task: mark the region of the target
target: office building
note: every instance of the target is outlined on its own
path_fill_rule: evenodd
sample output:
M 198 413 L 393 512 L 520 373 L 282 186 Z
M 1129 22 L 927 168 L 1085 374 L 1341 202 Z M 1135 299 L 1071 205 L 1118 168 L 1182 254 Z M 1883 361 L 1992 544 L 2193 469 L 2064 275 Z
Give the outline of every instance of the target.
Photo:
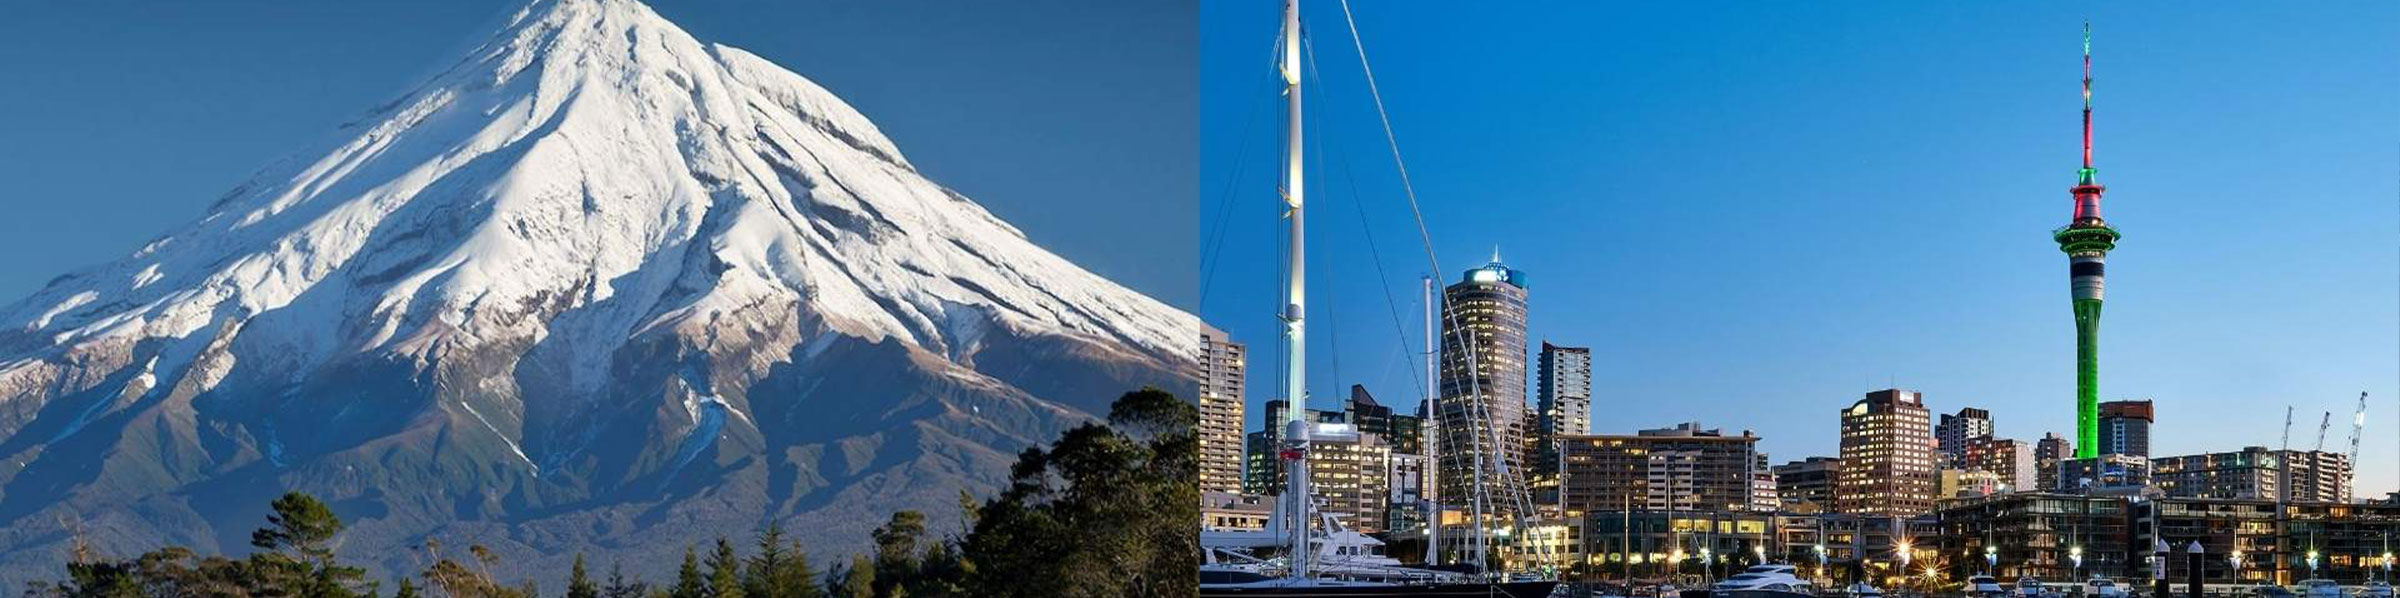
M 1439 420 L 1437 479 L 1440 497 L 1446 506 L 1465 507 L 1483 495 L 1489 516 L 1506 518 L 1533 502 L 1525 483 L 1531 445 L 1527 436 L 1526 363 L 1527 290 L 1524 273 L 1495 261 L 1467 271 L 1461 281 L 1445 288 L 1437 403 L 1432 416 Z
M 1643 430 L 1634 435 L 1588 435 L 1563 437 L 1564 465 L 1561 505 L 1565 514 L 1571 517 L 1585 511 L 1636 509 L 1688 511 L 1755 511 L 1763 505 L 1756 486 L 1763 466 L 1756 448 L 1759 437 L 1746 431 L 1735 437 L 1688 422 L 1672 428 Z
M 2102 402 L 2099 407 L 2098 451 L 2102 454 L 2125 454 L 2149 457 L 2149 431 L 2154 419 L 2153 402 L 2148 400 Z
M 2002 492 L 2031 491 L 2036 489 L 2037 460 L 2033 446 L 2021 441 L 1987 437 L 1968 441 L 1963 454 L 1964 458 L 1960 468 L 1969 471 L 1979 471 L 1994 474 Z
M 1936 445 L 1941 455 L 1941 461 L 1937 466 L 1948 468 L 1961 468 L 1965 457 L 1967 444 L 1977 439 L 1991 437 L 1994 433 L 1994 425 L 1988 410 L 1970 407 L 1961 409 L 1957 414 L 1941 414 L 1935 428 Z
M 1813 513 L 1826 512 L 1832 509 L 1836 485 L 1841 467 L 1841 459 L 1829 457 L 1809 457 L 1803 460 L 1793 461 L 1773 468 L 1777 489 L 1783 510 L 1798 513 Z
M 2094 458 L 2070 459 L 2062 462 L 2059 473 L 2059 492 L 2077 494 L 2138 495 L 2151 486 L 2151 468 L 2149 459 L 2137 455 L 2117 454 L 2104 454 Z
M 1590 434 L 1591 354 L 1588 348 L 1559 346 L 1543 342 L 1537 359 L 1536 378 L 1539 442 L 1533 471 L 1553 474 L 1558 468 L 1556 443 L 1562 436 Z
M 1931 512 L 1937 490 L 1936 459 L 1929 412 L 1923 404 L 1921 393 L 1897 389 L 1873 391 L 1840 413 L 1842 471 L 1836 488 L 1835 511 L 1844 513 L 1910 516 Z
M 2059 479 L 2059 471 L 2064 461 L 2073 457 L 2074 449 L 2069 440 L 2054 433 L 2046 433 L 2035 445 L 2035 456 L 2037 472 L 2035 478 L 2036 489 L 2045 492 L 2055 492 L 2060 490 Z
M 1984 558 L 1950 558 L 1948 573 L 1955 579 L 1992 570 L 2000 580 L 2033 577 L 2048 582 L 2071 582 L 2102 576 L 2123 580 L 2135 572 L 2140 560 L 2131 550 L 2138 546 L 2146 557 L 2149 544 L 2137 540 L 2128 511 L 2128 497 L 2024 492 L 1943 501 L 1936 515 L 1939 526 L 1938 542 L 1942 555 L 1993 555 L 1988 561 Z
M 1197 432 L 1199 448 L 1198 485 L 1203 492 L 1241 492 L 1246 448 L 1242 428 L 1244 417 L 1244 399 L 1245 345 L 1229 340 L 1221 330 L 1202 324 Z
M 2253 446 L 2240 451 L 2164 457 L 2152 460 L 2151 480 L 2168 497 L 2276 500 L 2283 488 L 2289 490 L 2279 498 L 2289 502 L 2350 502 L 2353 497 L 2353 471 L 2346 454 L 2326 451 L 2279 451 Z

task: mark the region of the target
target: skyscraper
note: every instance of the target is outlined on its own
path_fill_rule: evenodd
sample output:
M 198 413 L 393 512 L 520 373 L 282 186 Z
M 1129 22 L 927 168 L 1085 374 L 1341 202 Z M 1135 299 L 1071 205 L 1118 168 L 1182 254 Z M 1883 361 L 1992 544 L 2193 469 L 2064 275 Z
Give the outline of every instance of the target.
M 1590 352 L 1589 348 L 1556 346 L 1544 341 L 1537 359 L 1536 378 L 1539 436 L 1537 455 L 1532 467 L 1536 472 L 1555 473 L 1557 468 L 1558 439 L 1563 436 L 1590 434 Z
M 1940 468 L 1963 468 L 1967 445 L 1976 439 L 1993 436 L 1994 426 L 1989 412 L 1983 409 L 1969 407 L 1961 409 L 1957 414 L 1941 414 L 1935 428 L 1935 436 L 1941 460 Z
M 1439 399 L 1434 415 L 1439 421 L 1438 473 L 1439 495 L 1445 504 L 1464 510 L 1474 511 L 1480 486 L 1486 515 L 1497 516 L 1516 512 L 1519 504 L 1531 504 L 1524 482 L 1526 454 L 1525 413 L 1527 290 L 1523 274 L 1495 261 L 1467 271 L 1461 281 L 1445 288 L 1439 374 Z
M 1204 492 L 1238 492 L 1242 491 L 1245 444 L 1243 435 L 1244 403 L 1243 395 L 1246 346 L 1230 341 L 1224 332 L 1203 324 L 1198 395 L 1199 488 Z
M 2101 216 L 2101 200 L 2106 188 L 2097 182 L 2092 155 L 2092 111 L 2090 33 L 2087 22 L 2084 35 L 2083 84 L 2083 129 L 2082 166 L 2078 171 L 2078 183 L 2069 189 L 2074 199 L 2073 218 L 2069 224 L 2053 231 L 2053 238 L 2070 258 L 2070 288 L 2076 333 L 2077 395 L 2077 459 L 2098 456 L 2099 438 L 2097 341 L 2104 291 L 2104 261 L 2120 236 Z
M 1922 403 L 1921 393 L 1897 389 L 1874 391 L 1841 412 L 1840 450 L 1842 463 L 1835 499 L 1836 512 L 1859 514 L 1914 516 L 1931 511 L 1936 493 L 1936 459 L 1929 411 Z
M 2099 405 L 2098 453 L 2106 454 L 2124 454 L 2149 457 L 2149 429 L 2154 420 L 2154 408 L 2151 400 L 2128 400 L 2103 403 Z

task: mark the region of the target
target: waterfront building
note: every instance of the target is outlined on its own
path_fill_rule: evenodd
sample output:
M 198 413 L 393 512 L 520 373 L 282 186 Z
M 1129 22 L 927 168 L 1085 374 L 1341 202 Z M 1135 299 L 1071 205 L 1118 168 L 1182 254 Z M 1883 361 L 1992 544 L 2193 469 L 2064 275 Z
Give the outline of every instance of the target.
M 2139 559 L 2130 551 L 2137 546 L 2146 553 L 2150 544 L 2136 541 L 2128 513 L 2129 497 L 2026 492 L 1944 500 L 1936 513 L 1941 553 L 1958 556 L 1948 560 L 1953 578 L 1986 572 L 1989 563 L 1979 555 L 1992 554 L 1996 562 L 1995 577 L 2006 580 L 2025 576 L 2051 582 L 2075 582 L 2099 575 L 2122 580 L 2134 572 Z
M 1252 531 L 1265 529 L 1274 507 L 1272 501 L 1260 495 L 1209 491 L 1202 491 L 1202 529 L 1213 531 Z
M 1468 510 L 1479 490 L 1487 498 L 1486 515 L 1505 519 L 1533 501 L 1524 484 L 1531 445 L 1527 436 L 1526 365 L 1527 287 L 1524 273 L 1501 264 L 1496 257 L 1491 263 L 1467 271 L 1461 281 L 1445 288 L 1439 364 L 1438 397 L 1432 416 L 1439 421 L 1437 480 L 1444 505 Z
M 1931 512 L 1937 488 L 1935 448 L 1927 408 L 1923 405 L 1920 393 L 1894 388 L 1867 393 L 1866 397 L 1840 412 L 1842 470 L 1836 488 L 1835 511 L 1847 513 L 1910 516 Z
M 1691 511 L 1756 511 L 1761 505 L 1756 482 L 1764 467 L 1756 448 L 1759 437 L 1747 431 L 1733 437 L 1715 429 L 1703 429 L 1696 423 L 1684 423 L 1671 428 L 1643 430 L 1633 435 L 1588 435 L 1563 437 L 1564 463 L 1561 508 L 1568 517 L 1590 510 L 1623 510 L 1628 503 L 1637 509 Z
M 1199 447 L 1198 485 L 1203 492 L 1238 492 L 1242 490 L 1246 446 L 1242 429 L 1245 404 L 1243 398 L 1246 345 L 1229 340 L 1225 333 L 1213 327 L 1202 324 L 1197 432 Z

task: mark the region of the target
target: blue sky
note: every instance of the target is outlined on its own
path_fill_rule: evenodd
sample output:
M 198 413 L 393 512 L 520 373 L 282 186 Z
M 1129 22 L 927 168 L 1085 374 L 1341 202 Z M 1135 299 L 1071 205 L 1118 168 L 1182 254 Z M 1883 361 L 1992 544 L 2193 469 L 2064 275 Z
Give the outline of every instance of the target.
M 933 179 L 967 194 L 1070 260 L 1163 300 L 1189 307 L 1196 299 L 1193 209 L 1197 179 L 1197 33 L 1189 3 L 717 0 L 658 0 L 651 5 L 701 39 L 742 47 L 814 79 L 863 110 Z M 402 93 L 497 27 L 520 3 L 479 0 L 294 2 L 235 0 L 215 2 L 47 2 L 0 0 L 0 182 L 11 217 L 1 221 L 0 301 L 14 301 L 70 269 L 119 257 L 159 234 L 200 216 L 206 204 L 262 166 Z
M 1353 6 L 1440 253 L 1445 284 L 1499 247 L 1508 263 L 1530 272 L 1533 339 L 1594 348 L 1595 428 L 1614 434 L 1686 421 L 1759 432 L 1777 460 L 1835 453 L 1837 410 L 1869 391 L 1894 385 L 1922 391 L 1937 413 L 1974 405 L 1994 411 L 2000 435 L 2032 441 L 2046 431 L 2072 435 L 2073 351 L 2065 260 L 2048 233 L 2068 220 L 2078 148 L 2080 26 L 2090 18 L 2096 40 L 2097 159 L 2108 218 L 2125 234 L 2111 264 L 2102 336 L 2102 397 L 2158 400 L 2157 455 L 2276 445 L 2285 404 L 2298 407 L 2294 447 L 2313 446 L 2320 412 L 2336 412 L 2326 447 L 2344 449 L 2356 394 L 2373 392 L 2359 490 L 2365 496 L 2393 490 L 2400 459 L 2400 89 L 2400 7 L 2387 3 L 2232 4 L 1674 3 L 1526 3 L 1461 10 L 1456 3 L 1385 1 Z M 1392 404 L 1415 405 L 1416 277 L 1428 270 L 1335 2 L 1305 6 L 1322 73 L 1308 97 L 1314 128 L 1311 204 L 1311 394 L 1328 401 L 1361 382 Z M 1202 239 L 1203 315 L 1252 347 L 1251 403 L 1276 393 L 1278 103 L 1269 54 L 1280 8 L 1269 1 L 1202 5 Z

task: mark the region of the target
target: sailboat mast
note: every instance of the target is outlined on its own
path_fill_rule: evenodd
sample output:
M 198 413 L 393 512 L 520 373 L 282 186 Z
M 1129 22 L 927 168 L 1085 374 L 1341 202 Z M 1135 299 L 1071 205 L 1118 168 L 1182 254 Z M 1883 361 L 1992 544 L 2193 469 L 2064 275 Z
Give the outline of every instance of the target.
M 1438 331 L 1435 324 L 1434 285 L 1433 278 L 1429 275 L 1421 278 L 1425 350 L 1423 355 L 1425 372 L 1424 399 L 1426 421 L 1432 431 L 1422 444 L 1425 457 L 1424 478 L 1428 492 L 1426 565 L 1440 565 L 1440 529 L 1443 511 L 1438 474 L 1440 467 L 1439 444 L 1442 438 L 1439 409 L 1436 403 L 1438 395 L 1437 349 Z
M 1301 51 L 1297 0 L 1285 0 L 1279 68 L 1288 102 L 1286 168 L 1281 191 L 1288 221 L 1288 261 L 1286 269 L 1283 342 L 1286 356 L 1284 395 L 1287 405 L 1283 424 L 1288 448 L 1280 455 L 1286 462 L 1286 499 L 1290 505 L 1288 557 L 1291 564 L 1289 574 L 1292 579 L 1310 579 L 1309 558 L 1310 496 L 1307 471 L 1308 427 L 1306 421 L 1304 307 L 1305 295 L 1302 156 Z

